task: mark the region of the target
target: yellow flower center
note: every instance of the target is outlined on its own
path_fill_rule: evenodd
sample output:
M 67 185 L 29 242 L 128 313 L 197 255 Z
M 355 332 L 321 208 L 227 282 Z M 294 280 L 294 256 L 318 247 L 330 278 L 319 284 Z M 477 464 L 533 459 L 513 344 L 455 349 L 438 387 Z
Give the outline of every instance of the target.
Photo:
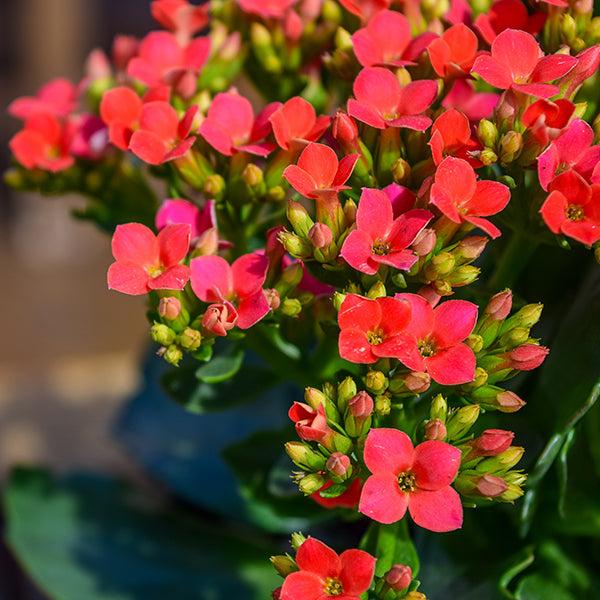
M 406 492 L 414 492 L 416 487 L 415 482 L 415 477 L 413 473 L 407 472 L 403 472 L 398 475 L 398 484 L 401 491 Z
M 421 356 L 425 358 L 433 356 L 435 353 L 435 346 L 431 341 L 427 340 L 420 340 L 418 343 L 418 349 Z
M 324 591 L 327 595 L 331 596 L 335 596 L 342 595 L 344 592 L 343 587 L 339 579 L 335 578 L 328 577 L 325 582 L 325 586 Z
M 566 214 L 567 218 L 572 221 L 578 221 L 584 218 L 584 212 L 582 207 L 578 205 L 569 205 L 567 209 Z
M 368 331 L 367 334 L 367 338 L 370 344 L 375 345 L 381 344 L 382 343 L 384 339 L 384 335 L 382 329 L 377 329 L 379 330 L 372 331 Z
M 372 245 L 372 253 L 378 255 L 385 255 L 389 254 L 390 248 L 389 244 L 380 238 L 378 238 Z

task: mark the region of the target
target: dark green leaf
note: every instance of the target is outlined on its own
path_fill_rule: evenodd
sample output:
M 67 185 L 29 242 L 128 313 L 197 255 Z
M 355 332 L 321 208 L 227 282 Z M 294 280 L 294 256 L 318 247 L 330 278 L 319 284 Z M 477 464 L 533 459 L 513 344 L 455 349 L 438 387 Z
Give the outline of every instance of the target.
M 499 581 L 499 588 L 505 597 L 512 599 L 515 598 L 514 594 L 509 590 L 509 586 L 514 579 L 534 562 L 533 546 L 528 546 L 519 552 L 513 559 L 510 565 L 502 574 Z
M 268 564 L 268 556 L 275 550 L 254 534 L 251 541 L 224 527 L 202 522 L 163 506 L 145 491 L 141 493 L 121 483 L 102 477 L 85 474 L 69 475 L 54 481 L 47 472 L 21 469 L 13 473 L 4 492 L 4 504 L 7 520 L 6 537 L 8 544 L 37 584 L 52 598 L 59 600 L 163 600 L 170 597 L 179 600 L 213 600 L 217 598 L 241 598 L 264 599 L 280 581 Z
M 334 498 L 338 497 L 347 490 L 348 486 L 344 484 L 335 484 L 326 489 L 319 492 L 320 496 L 324 498 Z
M 208 384 L 214 384 L 223 382 L 233 377 L 240 369 L 243 363 L 244 353 L 243 349 L 239 346 L 235 346 L 226 354 L 219 354 L 213 357 L 205 364 L 196 369 L 195 375 L 198 380 Z
M 520 583 L 516 592 L 515 600 L 576 600 L 576 597 L 560 586 L 555 582 L 540 574 L 536 574 L 527 575 Z

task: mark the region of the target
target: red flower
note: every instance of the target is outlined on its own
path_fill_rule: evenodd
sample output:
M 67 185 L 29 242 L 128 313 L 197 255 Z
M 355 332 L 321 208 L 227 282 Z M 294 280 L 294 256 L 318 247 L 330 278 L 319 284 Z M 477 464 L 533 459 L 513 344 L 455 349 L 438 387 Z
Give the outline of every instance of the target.
M 391 3 L 391 0 L 340 0 L 340 4 L 351 13 L 359 17 L 363 23 L 367 23 L 382 10 L 388 9 Z
M 255 253 L 240 256 L 231 266 L 224 258 L 214 255 L 206 255 L 197 257 L 191 260 L 191 287 L 200 300 L 209 303 L 222 303 L 226 300 L 230 302 L 237 311 L 237 325 L 242 329 L 247 329 L 265 316 L 270 310 L 269 304 L 262 286 L 265 280 L 268 263 L 268 257 Z
M 396 294 L 396 298 L 409 303 L 412 308 L 412 317 L 404 332 L 400 332 L 395 342 L 398 350 L 395 355 L 405 366 L 414 371 L 427 372 L 434 381 L 443 385 L 457 385 L 471 381 L 475 378 L 476 359 L 472 350 L 464 341 L 472 332 L 477 320 L 477 305 L 463 300 L 451 300 L 441 303 L 434 310 L 426 299 L 416 294 Z
M 472 167 L 477 168 L 483 165 L 480 161 L 470 156 L 471 152 L 483 149 L 476 137 L 472 136 L 468 118 L 462 113 L 454 108 L 444 111 L 434 122 L 431 131 L 431 140 L 427 143 L 431 146 L 432 155 L 435 165 L 439 165 L 445 156 L 452 155 L 467 160 Z
M 327 421 L 323 404 L 319 404 L 316 410 L 307 404 L 295 401 L 289 410 L 288 415 L 291 420 L 295 423 L 295 428 L 298 435 L 301 439 L 308 441 L 317 441 L 328 449 L 335 432 L 327 425 Z
M 413 40 L 408 19 L 401 13 L 395 11 L 383 10 L 372 18 L 367 26 L 355 32 L 352 36 L 352 43 L 355 55 L 361 65 L 366 67 L 386 65 L 397 66 L 411 65 L 416 58 L 424 51 L 430 41 L 437 36 L 430 32 L 418 36 Z
M 187 43 L 192 36 L 206 26 L 209 21 L 209 7 L 207 4 L 199 6 L 192 5 L 186 0 L 155 0 L 150 4 L 151 15 L 160 25 L 174 33 L 183 43 Z
M 475 59 L 478 47 L 477 37 L 465 24 L 457 24 L 446 30 L 441 37 L 434 39 L 427 47 L 432 67 L 439 76 L 445 78 L 467 77 Z
M 526 32 L 513 29 L 507 29 L 496 37 L 491 47 L 491 55 L 480 55 L 475 61 L 472 72 L 476 73 L 493 86 L 503 89 L 510 89 L 538 97 L 548 98 L 558 93 L 558 87 L 544 82 L 552 81 L 563 76 L 571 70 L 577 62 L 576 58 L 568 55 L 560 54 L 544 56 L 541 49 L 533 36 Z
M 394 220 L 391 200 L 387 194 L 381 190 L 364 188 L 359 203 L 356 219 L 356 227 L 345 240 L 340 254 L 352 267 L 366 274 L 373 274 L 378 271 L 380 264 L 385 264 L 401 270 L 408 270 L 418 259 L 417 255 L 408 248 L 434 215 L 422 209 L 413 209 L 403 213 Z
M 238 0 L 241 8 L 245 12 L 258 15 L 264 18 L 284 19 L 286 12 L 299 0 Z
M 406 328 L 410 321 L 411 315 L 411 305 L 401 299 L 385 297 L 373 300 L 354 294 L 348 294 L 341 305 L 338 317 L 338 323 L 340 328 L 339 343 L 339 351 L 342 358 L 357 363 L 374 363 L 381 357 L 397 357 L 400 349 L 398 342 L 402 340 L 399 336 Z
M 439 441 L 425 441 L 414 448 L 409 436 L 400 430 L 384 428 L 370 430 L 366 440 L 364 451 L 365 464 L 372 474 L 365 482 L 359 504 L 360 512 L 381 523 L 390 524 L 402 519 L 407 509 L 417 525 L 434 532 L 446 532 L 462 527 L 463 510 L 459 494 L 450 485 L 457 473 L 460 465 L 461 451 L 452 445 Z
M 483 13 L 477 16 L 474 24 L 477 29 L 486 42 L 491 45 L 497 36 L 503 31 L 507 29 L 522 30 L 535 36 L 542 28 L 546 19 L 546 13 L 539 11 L 534 13 L 530 16 L 526 6 L 519 0 L 497 0 L 490 8 L 488 13 Z
M 335 153 L 329 146 L 317 143 L 310 143 L 304 150 L 300 156 L 297 165 L 290 165 L 284 170 L 283 175 L 298 192 L 307 198 L 317 198 L 324 194 L 336 193 L 341 190 L 350 188 L 344 184 L 350 176 L 359 155 L 353 154 L 346 156 L 339 162 Z
M 280 147 L 286 150 L 303 147 L 308 142 L 318 140 L 332 120 L 329 116 L 321 116 L 317 117 L 313 106 L 307 101 L 300 97 L 296 96 L 287 101 L 279 108 L 273 112 L 269 118 L 277 142 Z
M 108 269 L 108 288 L 132 295 L 140 295 L 156 289 L 182 290 L 190 277 L 190 268 L 179 263 L 187 255 L 190 233 L 190 226 L 183 224 L 166 226 L 156 237 L 148 227 L 138 223 L 130 223 L 117 226 L 112 239 L 112 252 L 116 261 Z
M 557 138 L 568 125 L 574 113 L 576 107 L 571 101 L 564 99 L 559 99 L 553 102 L 545 99 L 539 99 L 527 107 L 522 116 L 521 120 L 523 124 L 527 129 L 527 133 L 533 136 L 542 146 L 546 146 L 548 142 Z
M 454 108 L 458 109 L 467 116 L 470 121 L 478 121 L 483 118 L 490 118 L 499 100 L 499 94 L 490 92 L 476 92 L 472 82 L 466 79 L 457 79 L 442 101 L 442 106 L 446 108 Z
M 376 558 L 361 550 L 355 549 L 346 550 L 339 556 L 332 548 L 310 536 L 299 548 L 296 557 L 296 562 L 299 570 L 288 575 L 283 583 L 280 596 L 281 600 L 325 600 L 333 595 L 341 600 L 360 600 L 360 595 L 368 590 L 373 580 Z
M 403 87 L 393 73 L 382 67 L 368 67 L 361 70 L 356 79 L 353 86 L 354 99 L 348 100 L 348 114 L 365 123 L 379 129 L 384 129 L 388 127 L 403 127 L 421 131 L 425 131 L 431 123 L 431 118 L 422 115 L 431 105 L 437 97 L 438 85 L 435 81 L 427 80 L 420 80 L 412 82 Z
M 255 120 L 251 103 L 235 91 L 217 94 L 211 104 L 206 117 L 199 128 L 198 133 L 203 136 L 210 145 L 222 154 L 229 156 L 242 151 L 265 157 L 277 146 L 270 142 L 258 142 L 270 132 L 271 128 L 268 118 L 279 106 L 275 103 L 269 104 L 259 115 Z
M 439 165 L 435 175 L 435 180 L 431 188 L 430 202 L 436 206 L 451 220 L 457 223 L 466 221 L 478 227 L 494 238 L 501 235 L 500 230 L 488 220 L 481 217 L 494 215 L 504 209 L 510 200 L 510 192 L 507 186 L 497 182 L 488 180 L 476 181 L 477 177 L 472 167 L 464 160 L 452 157 L 446 157 Z
M 18 98 L 11 102 L 7 109 L 9 114 L 20 119 L 24 120 L 36 114 L 43 113 L 49 114 L 55 117 L 66 117 L 76 109 L 78 92 L 76 87 L 68 80 L 63 78 L 57 78 L 48 82 L 39 89 L 35 96 L 31 97 L 30 96 Z
M 589 246 L 600 239 L 600 184 L 588 185 L 581 176 L 572 170 L 570 170 L 557 176 L 549 186 L 550 193 L 540 210 L 545 223 L 553 233 L 561 233 Z

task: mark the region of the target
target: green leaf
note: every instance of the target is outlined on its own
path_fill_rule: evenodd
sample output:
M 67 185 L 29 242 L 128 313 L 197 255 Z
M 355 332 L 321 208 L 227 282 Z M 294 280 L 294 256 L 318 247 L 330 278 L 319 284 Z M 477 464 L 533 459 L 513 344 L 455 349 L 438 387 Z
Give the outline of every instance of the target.
M 536 573 L 526 576 L 520 583 L 516 592 L 515 600 L 576 600 L 576 597 L 571 594 L 557 583 L 540 574 Z
M 6 540 L 20 562 L 39 586 L 52 598 L 59 600 L 162 600 L 169 598 L 180 600 L 213 600 L 217 598 L 235 598 L 264 599 L 280 581 L 269 565 L 267 557 L 277 549 L 266 544 L 256 532 L 247 534 L 245 539 L 236 532 L 213 523 L 205 523 L 164 506 L 150 495 L 108 478 L 86 474 L 69 475 L 54 479 L 45 471 L 20 469 L 13 472 L 4 491 L 4 507 L 7 520 Z
M 243 363 L 244 356 L 244 352 L 241 346 L 234 346 L 228 353 L 219 354 L 203 365 L 198 368 L 195 373 L 196 378 L 204 383 L 213 384 L 220 383 L 233 377 L 240 369 Z
M 505 597 L 512 599 L 515 598 L 514 594 L 510 591 L 508 587 L 513 580 L 533 563 L 535 558 L 533 551 L 533 546 L 529 546 L 522 549 L 513 559 L 510 566 L 503 572 L 499 580 L 499 588 Z

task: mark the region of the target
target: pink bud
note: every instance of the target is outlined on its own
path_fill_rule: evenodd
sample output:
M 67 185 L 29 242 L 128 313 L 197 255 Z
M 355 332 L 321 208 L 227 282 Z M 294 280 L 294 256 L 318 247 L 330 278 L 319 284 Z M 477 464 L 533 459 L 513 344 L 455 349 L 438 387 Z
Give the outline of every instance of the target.
M 213 227 L 206 230 L 197 238 L 193 241 L 194 251 L 194 255 L 203 255 L 216 254 L 219 244 L 219 239 L 218 232 L 216 227 Z
M 279 586 L 271 592 L 271 594 L 272 600 L 280 600 L 281 598 L 281 594 L 282 586 Z
M 526 404 L 518 395 L 511 391 L 504 391 L 499 393 L 496 397 L 496 405 L 501 412 L 508 413 L 516 412 Z
M 490 429 L 484 431 L 482 435 L 467 444 L 472 447 L 465 459 L 467 461 L 484 456 L 495 456 L 503 452 L 509 448 L 514 438 L 514 432 L 498 429 Z
M 473 260 L 480 256 L 489 241 L 487 237 L 479 236 L 470 236 L 461 241 L 457 250 L 461 257 L 468 260 Z
M 384 577 L 386 582 L 393 590 L 400 591 L 405 589 L 411 583 L 412 577 L 412 570 L 408 565 L 394 564 Z
M 310 229 L 308 233 L 308 238 L 315 248 L 324 248 L 329 247 L 333 239 L 333 235 L 331 229 L 325 224 L 317 221 Z
M 335 139 L 342 144 L 355 145 L 358 137 L 358 131 L 357 126 L 353 118 L 347 114 L 340 111 L 338 111 L 333 121 L 332 128 L 332 132 Z
M 425 256 L 431 252 L 435 246 L 436 240 L 436 235 L 433 229 L 429 228 L 424 228 L 417 236 L 411 246 L 411 248 L 418 256 Z
M 483 312 L 489 315 L 492 319 L 497 321 L 505 319 L 508 315 L 512 307 L 512 291 L 508 289 L 493 295 Z
M 350 459 L 348 456 L 338 452 L 332 453 L 327 462 L 327 470 L 334 475 L 339 477 L 343 477 L 347 472 L 350 466 Z
M 504 354 L 508 359 L 511 368 L 521 371 L 526 371 L 534 369 L 541 365 L 549 352 L 548 348 L 534 344 L 523 344 Z
M 114 38 L 112 49 L 112 60 L 116 67 L 120 71 L 125 71 L 130 60 L 138 53 L 139 42 L 134 36 L 118 35 Z
M 446 438 L 447 432 L 446 426 L 442 420 L 437 418 L 428 422 L 425 426 L 425 434 L 424 436 L 426 440 L 433 440 L 442 441 Z
M 350 413 L 357 421 L 359 425 L 372 414 L 374 407 L 374 402 L 371 396 L 366 391 L 361 391 L 349 400 L 348 407 Z
M 204 329 L 208 332 L 218 336 L 226 336 L 227 332 L 233 328 L 237 320 L 237 312 L 229 302 L 221 304 L 213 304 L 208 307 L 203 317 L 202 322 Z
M 412 371 L 407 377 L 405 381 L 406 386 L 409 391 L 416 394 L 420 394 L 426 391 L 430 387 L 431 379 L 430 375 L 425 372 Z
M 275 310 L 279 307 L 280 303 L 280 298 L 279 294 L 277 290 L 272 288 L 263 290 L 265 294 L 270 309 Z
M 484 474 L 477 482 L 474 492 L 486 497 L 497 497 L 504 493 L 510 486 L 500 477 L 489 474 Z
M 181 303 L 176 297 L 170 296 L 161 298 L 159 303 L 158 312 L 161 317 L 168 320 L 172 320 L 176 319 L 179 315 L 181 311 Z

